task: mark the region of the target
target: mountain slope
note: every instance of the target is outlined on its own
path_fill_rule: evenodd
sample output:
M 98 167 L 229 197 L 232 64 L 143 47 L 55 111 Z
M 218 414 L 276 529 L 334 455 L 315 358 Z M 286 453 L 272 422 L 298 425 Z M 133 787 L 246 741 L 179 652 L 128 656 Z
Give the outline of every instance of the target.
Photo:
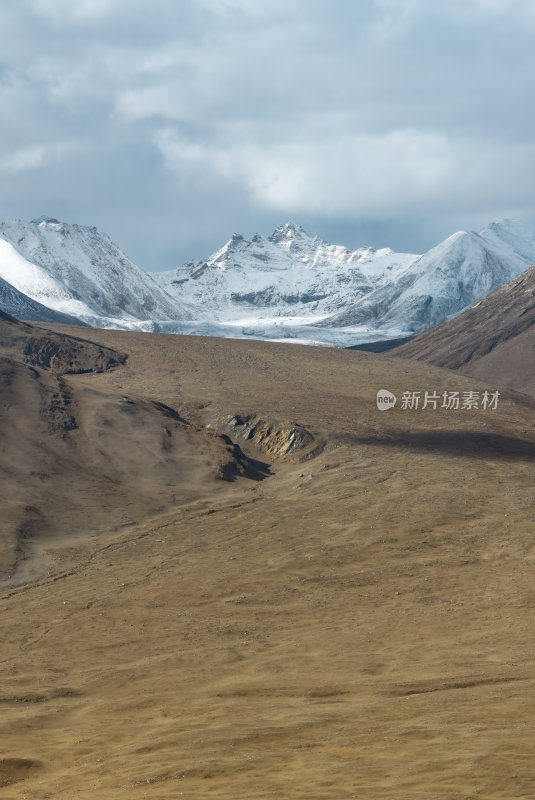
M 61 312 L 71 314 L 89 323 L 118 327 L 142 321 L 190 318 L 189 312 L 182 304 L 168 296 L 147 274 L 133 263 L 108 237 L 95 228 L 60 222 L 52 218 L 44 217 L 28 223 L 17 220 L 0 224 L 0 276 L 36 301 Z
M 142 384 L 128 393 L 112 387 L 96 387 L 96 375 L 125 368 L 127 357 L 123 351 L 73 335 L 70 330 L 57 331 L 18 321 L 4 314 L 0 314 L 0 442 L 0 482 L 2 501 L 0 524 L 0 583 L 7 580 L 11 585 L 23 582 L 37 569 L 41 575 L 50 565 L 46 550 L 53 545 L 68 550 L 79 537 L 109 532 L 129 521 L 137 523 L 148 515 L 215 492 L 216 497 L 235 477 L 262 478 L 261 468 L 249 459 L 224 435 L 189 424 L 171 407 L 143 394 Z M 75 382 L 85 374 L 91 379 L 84 386 Z M 88 329 L 74 329 L 84 335 Z
M 0 310 L 16 318 L 21 319 L 49 322 L 55 322 L 69 324 L 84 324 L 81 320 L 73 316 L 56 311 L 47 306 L 40 303 L 23 293 L 19 291 L 9 283 L 0 277 Z
M 391 351 L 391 355 L 414 359 L 460 371 L 483 380 L 493 381 L 535 395 L 535 267 L 531 267 L 514 280 L 490 295 L 452 320 L 423 333 L 404 345 Z
M 88 372 L 95 373 L 105 371 L 126 362 L 126 355 L 109 348 L 98 345 L 84 338 L 67 333 L 59 333 L 40 326 L 30 324 L 0 312 L 0 355 L 37 368 L 45 368 L 53 374 L 71 374 Z

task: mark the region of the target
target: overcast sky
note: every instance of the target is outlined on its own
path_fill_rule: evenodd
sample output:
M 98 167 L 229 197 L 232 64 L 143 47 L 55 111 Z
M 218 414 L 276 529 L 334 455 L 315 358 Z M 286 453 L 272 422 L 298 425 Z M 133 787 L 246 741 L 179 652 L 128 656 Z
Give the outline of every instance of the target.
M 506 216 L 535 222 L 534 50 L 535 2 L 527 0 L 151 0 L 0 0 L 0 220 L 46 215 L 101 228 L 144 269 L 171 268 L 190 258 L 205 258 L 235 233 L 267 233 L 289 219 L 329 240 L 354 248 L 367 244 L 421 253 L 457 229 L 475 229 Z

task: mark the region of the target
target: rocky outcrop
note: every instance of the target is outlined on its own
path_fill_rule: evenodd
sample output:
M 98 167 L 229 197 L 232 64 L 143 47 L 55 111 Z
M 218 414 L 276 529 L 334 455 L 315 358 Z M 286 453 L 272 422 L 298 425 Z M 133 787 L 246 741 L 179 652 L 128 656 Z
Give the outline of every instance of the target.
M 311 457 L 319 449 L 313 435 L 302 425 L 295 423 L 263 418 L 256 415 L 229 414 L 216 416 L 208 423 L 207 427 L 221 432 L 226 432 L 234 439 L 238 438 L 249 444 L 256 450 L 275 458 L 284 458 L 291 457 L 301 460 Z

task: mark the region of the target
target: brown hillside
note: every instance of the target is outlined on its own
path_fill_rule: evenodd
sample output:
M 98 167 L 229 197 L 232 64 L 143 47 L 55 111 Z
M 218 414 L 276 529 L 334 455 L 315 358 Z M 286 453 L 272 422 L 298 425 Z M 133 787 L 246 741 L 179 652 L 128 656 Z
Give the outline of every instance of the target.
M 424 363 L 361 353 L 274 343 L 84 330 L 100 346 L 129 356 L 111 371 L 61 376 L 11 358 L 2 396 L 6 441 L 2 464 L 9 514 L 29 506 L 26 531 L 32 549 L 0 593 L 2 652 L 0 798 L 129 800 L 185 798 L 319 800 L 453 800 L 530 798 L 535 787 L 533 621 L 535 401 L 504 389 L 496 411 L 427 409 L 377 411 L 376 391 L 482 391 L 486 384 Z M 232 482 L 218 480 L 223 463 L 240 464 L 243 476 Z M 43 402 L 62 390 L 71 402 Z M 1 533 L 9 553 L 9 525 Z

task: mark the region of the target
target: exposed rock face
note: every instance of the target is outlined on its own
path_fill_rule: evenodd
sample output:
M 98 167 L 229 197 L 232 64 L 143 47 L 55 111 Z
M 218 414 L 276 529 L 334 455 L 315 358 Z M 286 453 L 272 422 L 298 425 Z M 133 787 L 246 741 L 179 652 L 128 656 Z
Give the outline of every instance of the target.
M 219 416 L 215 419 L 211 420 L 208 426 L 217 430 L 227 430 L 234 438 L 239 437 L 251 445 L 257 450 L 276 458 L 287 457 L 292 457 L 303 460 L 317 452 L 317 448 L 311 449 L 315 442 L 313 435 L 305 428 L 297 423 L 283 422 L 275 420 L 264 419 L 255 415 L 245 415 L 233 414 L 226 416 Z
M 127 356 L 76 338 L 54 334 L 52 335 L 34 335 L 28 341 L 24 349 L 25 361 L 30 364 L 47 368 L 61 374 L 88 372 L 102 372 L 126 361 Z

